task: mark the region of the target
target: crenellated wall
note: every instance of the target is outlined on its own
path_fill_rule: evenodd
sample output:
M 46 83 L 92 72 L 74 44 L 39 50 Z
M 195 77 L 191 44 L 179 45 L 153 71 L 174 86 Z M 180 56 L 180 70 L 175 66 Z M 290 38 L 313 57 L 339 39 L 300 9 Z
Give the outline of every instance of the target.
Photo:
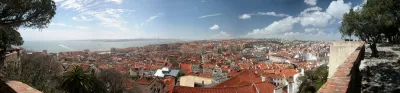
M 359 68 L 361 61 L 364 57 L 365 49 L 365 44 L 364 42 L 354 41 L 339 41 L 337 42 L 333 42 L 332 46 L 331 44 L 331 48 L 330 61 L 331 59 L 333 60 L 329 62 L 329 74 L 327 82 L 318 90 L 318 93 L 360 93 L 361 91 L 361 77 Z

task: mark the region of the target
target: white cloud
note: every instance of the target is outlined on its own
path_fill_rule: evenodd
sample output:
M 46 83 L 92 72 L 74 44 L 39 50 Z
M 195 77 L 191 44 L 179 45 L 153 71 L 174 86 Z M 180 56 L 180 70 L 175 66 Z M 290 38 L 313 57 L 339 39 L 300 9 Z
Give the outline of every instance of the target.
M 226 32 L 222 31 L 217 34 L 212 35 L 210 39 L 232 39 L 232 35 L 231 35 Z
M 259 15 L 267 15 L 281 17 L 287 17 L 290 15 L 284 14 L 278 14 L 274 12 L 258 12 Z
M 342 15 L 347 12 L 350 9 L 351 3 L 344 3 L 343 0 L 338 0 L 340 1 L 332 1 L 330 5 L 328 7 L 326 11 L 322 11 L 323 9 L 317 6 L 308 8 L 303 11 L 296 17 L 289 16 L 289 17 L 282 19 L 278 21 L 275 21 L 267 26 L 267 27 L 260 29 L 255 29 L 252 31 L 241 37 L 248 38 L 281 38 L 292 39 L 315 40 L 336 40 L 340 39 L 340 34 L 336 33 L 327 33 L 323 30 L 326 30 L 325 27 L 330 24 L 333 24 L 337 22 L 341 22 Z M 299 31 L 293 31 L 294 25 L 294 24 L 298 24 L 297 23 L 301 24 L 304 27 L 308 27 L 304 30 L 304 34 Z M 249 14 L 249 18 L 253 15 L 261 15 L 261 13 L 257 13 L 259 14 Z M 269 13 L 269 15 L 273 15 L 273 13 Z M 264 13 L 265 16 L 268 13 Z M 277 15 L 279 14 L 274 13 Z M 336 31 L 338 30 L 333 30 Z
M 301 35 L 301 33 L 297 32 L 287 32 L 282 35 L 286 36 L 299 35 Z
M 76 26 L 76 28 L 83 29 L 88 29 L 90 27 L 82 26 Z
M 259 13 L 249 14 L 243 14 L 239 16 L 239 19 L 250 19 L 253 15 L 257 16 L 261 16 L 265 15 L 269 16 L 284 17 L 289 17 L 289 15 L 285 14 L 278 14 L 274 12 L 257 12 Z
M 314 7 L 311 7 L 304 10 L 299 14 L 302 15 L 312 12 L 319 11 L 320 11 L 323 9 L 317 6 Z
M 114 2 L 118 4 L 120 4 L 124 1 L 120 0 L 106 0 L 106 2 Z
M 300 14 L 301 22 L 300 22 L 302 26 L 307 26 L 309 25 L 314 26 L 323 27 L 329 24 L 330 19 L 331 21 L 332 16 L 324 12 L 321 12 L 317 10 L 318 11 L 310 12 L 304 11 Z
M 305 3 L 310 5 L 314 5 L 313 6 L 317 4 L 317 0 L 304 0 Z
M 90 27 L 82 26 L 77 26 L 69 25 L 62 23 L 54 23 L 54 22 L 50 24 L 51 28 L 53 26 L 65 27 L 72 28 L 84 29 L 88 29 Z
M 51 26 L 64 26 L 62 27 L 69 26 L 63 23 L 54 23 L 54 22 L 49 25 Z
M 292 30 L 294 24 L 299 22 L 299 18 L 294 18 L 290 16 L 288 17 L 278 21 L 274 21 L 273 23 L 262 29 L 256 29 L 246 35 L 246 37 L 252 37 L 261 38 L 265 36 L 266 35 L 277 34 L 285 32 L 288 32 Z
M 100 21 L 99 24 L 105 27 L 110 27 L 121 30 L 126 30 L 126 27 L 122 26 L 125 22 L 126 23 L 122 17 L 121 17 L 123 13 L 128 12 L 134 12 L 134 10 L 122 9 L 109 8 L 103 9 L 98 7 L 101 6 L 97 4 L 106 2 L 108 5 L 109 4 L 111 4 L 107 2 L 111 2 L 122 3 L 122 0 L 107 0 L 103 1 L 97 0 L 64 0 L 57 2 L 59 3 L 61 8 L 78 12 L 80 17 L 74 17 L 71 19 L 78 21 Z
M 67 9 L 72 9 L 73 11 L 77 11 L 82 12 L 88 9 L 83 6 L 87 4 L 94 3 L 91 1 L 84 1 L 68 0 L 60 0 L 62 1 L 57 1 L 61 3 L 61 6 L 60 7 Z
M 92 31 L 84 29 L 67 30 L 61 29 L 56 30 L 50 29 L 45 29 L 42 31 L 33 31 L 33 29 L 21 29 L 20 32 L 24 40 L 74 40 L 93 39 L 129 39 L 142 37 L 145 38 L 149 38 L 153 36 L 134 31 L 101 31 L 103 30 L 96 31 Z
M 55 3 L 60 2 L 64 0 L 54 0 L 54 2 L 57 2 Z
M 360 4 L 352 8 L 355 10 L 356 11 L 357 11 L 361 10 L 363 5 L 367 3 L 367 0 L 362 0 L 364 1 Z
M 223 15 L 220 13 L 215 13 L 217 14 L 204 15 L 197 18 L 204 18 L 216 16 Z
M 208 29 L 213 30 L 218 30 L 219 28 L 220 27 L 216 24 L 215 24 Z
M 323 29 L 315 28 L 306 28 L 304 31 L 307 33 L 317 32 L 322 31 L 323 31 Z
M 241 19 L 250 19 L 251 17 L 251 15 L 249 14 L 244 14 L 239 17 Z
M 81 17 L 72 17 L 72 20 L 77 21 L 91 21 L 91 20 L 84 16 L 79 16 Z
M 317 37 L 319 35 L 325 35 L 327 34 L 323 31 L 318 31 L 317 35 L 316 33 Z
M 162 13 L 158 13 L 157 15 L 149 17 L 145 22 L 140 24 L 142 27 L 145 23 L 146 24 L 161 16 L 165 14 Z
M 338 19 L 341 19 L 343 15 L 344 14 L 348 12 L 351 8 L 351 2 L 347 3 L 346 2 L 345 4 L 343 0 L 339 0 L 337 1 L 332 1 L 326 10 L 326 14 L 327 13 L 333 16 Z

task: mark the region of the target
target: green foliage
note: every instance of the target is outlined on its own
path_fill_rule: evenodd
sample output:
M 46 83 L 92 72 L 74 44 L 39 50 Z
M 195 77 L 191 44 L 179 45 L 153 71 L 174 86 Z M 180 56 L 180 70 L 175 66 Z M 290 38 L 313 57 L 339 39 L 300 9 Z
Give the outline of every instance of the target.
M 217 54 L 222 54 L 223 50 L 222 48 L 218 48 L 217 52 L 219 53 Z
M 174 57 L 172 56 L 168 56 L 168 61 L 172 63 L 176 62 Z
M 179 72 L 177 76 L 178 80 L 180 78 L 178 77 L 185 76 L 185 73 L 181 72 Z
M 314 71 L 306 71 L 303 76 L 299 77 L 299 82 L 301 82 L 301 84 L 299 86 L 299 93 L 314 93 L 327 81 L 328 71 L 328 67 L 326 66 L 321 66 Z
M 371 45 L 372 55 L 374 57 L 378 57 L 377 53 L 376 44 L 385 40 L 387 40 L 391 43 L 400 43 L 400 33 L 399 29 L 400 25 L 400 9 L 398 8 L 400 5 L 400 0 L 369 0 L 366 4 L 362 6 L 362 9 L 356 10 L 351 9 L 349 13 L 344 14 L 343 17 L 342 26 L 340 27 L 340 31 L 343 37 L 348 36 L 355 36 L 368 43 Z
M 61 85 L 61 89 L 69 93 L 104 93 L 104 89 L 103 85 L 99 79 L 92 73 L 92 74 L 85 72 L 81 67 L 77 66 L 71 71 L 64 74 L 63 79 Z
M 124 76 L 118 72 L 114 70 L 112 70 L 106 69 L 108 70 L 104 70 L 99 73 L 99 78 L 105 85 L 105 86 L 107 93 L 123 93 L 125 90 L 124 82 L 125 80 Z
M 5 57 L 4 57 L 6 53 L 6 50 L 13 45 L 22 45 L 23 43 L 22 37 L 21 36 L 19 32 L 14 29 L 10 27 L 4 27 L 6 28 L 0 27 L 0 67 L 3 67 Z
M 20 81 L 31 86 L 36 89 L 45 93 L 59 93 L 63 91 L 57 89 L 57 87 L 59 83 L 60 74 L 62 71 L 61 66 L 58 62 L 54 62 L 53 58 L 55 58 L 51 56 L 41 55 L 27 55 L 26 53 L 22 53 L 20 60 L 21 61 L 14 61 L 8 60 L 7 65 L 3 70 L 7 78 L 8 79 L 13 80 Z
M 9 27 L 5 28 L 0 28 L 0 48 L 5 49 L 9 47 L 11 47 L 11 45 L 16 45 L 18 46 L 23 44 L 23 40 L 19 32 L 14 29 L 13 29 Z
M 46 28 L 55 14 L 56 6 L 54 1 L 50 0 L 1 0 L 0 3 L 1 10 L 0 15 L 0 23 L 1 27 L 0 28 L 4 27 L 19 28 L 20 26 L 32 28 L 40 28 L 38 29 Z
M 8 47 L 12 45 L 22 45 L 22 42 L 23 44 L 22 38 L 17 30 L 19 27 L 34 28 L 43 29 L 41 28 L 46 28 L 55 14 L 56 6 L 54 1 L 50 0 L 0 0 L 0 66 L 3 67 L 4 61 L 4 56 Z

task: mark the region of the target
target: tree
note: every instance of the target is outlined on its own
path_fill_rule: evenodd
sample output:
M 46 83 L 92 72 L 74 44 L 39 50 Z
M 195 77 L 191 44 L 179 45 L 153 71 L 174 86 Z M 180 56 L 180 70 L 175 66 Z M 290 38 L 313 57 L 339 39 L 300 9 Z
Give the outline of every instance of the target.
M 218 54 L 222 54 L 223 49 L 221 48 L 217 48 L 217 50 Z
M 6 27 L 17 28 L 21 26 L 25 27 L 34 28 L 40 28 L 38 29 L 46 28 L 47 26 L 50 22 L 52 18 L 55 14 L 56 6 L 54 1 L 50 0 L 1 0 L 0 2 L 1 6 L 0 11 L 1 9 L 0 16 L 0 23 L 1 27 Z
M 7 50 L 7 48 L 11 46 L 12 45 L 20 45 L 23 43 L 19 33 L 16 32 L 19 27 L 32 28 L 36 29 L 41 29 L 46 28 L 55 14 L 56 6 L 54 1 L 50 0 L 1 0 L 0 3 L 0 28 L 2 35 L 1 33 L 2 40 L 1 38 L 0 51 L 0 66 L 3 67 L 5 54 Z M 12 35 L 10 36 L 4 36 L 6 35 Z M 4 39 L 3 40 L 4 37 L 8 37 Z M 3 34 L 6 33 L 8 34 Z
M 376 45 L 381 39 L 382 36 L 381 33 L 378 28 L 379 27 L 377 24 L 377 20 L 375 20 L 370 12 L 367 11 L 366 12 L 364 8 L 363 11 L 355 11 L 351 9 L 349 13 L 344 14 L 343 17 L 342 26 L 340 27 L 340 31 L 342 34 L 342 36 L 351 36 L 353 35 L 370 44 L 370 47 L 372 52 L 371 56 L 373 57 L 377 57 L 378 55 L 378 51 Z
M 84 71 L 81 67 L 77 66 L 71 71 L 64 74 L 62 82 L 60 88 L 69 93 L 104 93 L 104 87 L 101 85 L 103 85 L 99 79 L 93 74 L 95 73 L 88 73 Z
M 106 69 L 108 70 L 103 70 L 103 71 L 99 73 L 99 78 L 105 85 L 106 91 L 109 93 L 122 93 L 126 90 L 125 89 L 124 83 L 125 79 L 122 74 L 121 74 L 118 72 L 114 70 Z
M 300 81 L 297 81 L 302 83 L 299 85 L 299 89 L 298 93 L 314 93 L 327 81 L 328 71 L 328 67 L 325 65 L 319 67 L 314 71 L 307 71 L 303 74 L 305 75 L 300 76 L 298 80 Z
M 4 68 L 4 72 L 7 79 L 12 80 L 20 81 L 33 87 L 36 89 L 45 93 L 59 93 L 62 91 L 57 89 L 57 88 L 59 84 L 59 78 L 61 71 L 62 73 L 62 68 L 61 64 L 55 61 L 53 56 L 45 55 L 38 55 L 22 53 L 20 57 L 20 61 L 16 60 L 7 60 L 7 64 Z
M 339 28 L 343 36 L 355 36 L 366 42 L 370 44 L 370 47 L 372 51 L 372 57 L 378 57 L 376 46 L 376 44 L 382 41 L 386 40 L 393 44 L 400 43 L 400 33 L 399 29 L 400 25 L 400 0 L 368 0 L 367 4 L 362 5 L 362 8 L 358 10 L 353 10 L 351 9 L 349 13 L 344 14 L 343 17 L 342 26 Z
M 21 45 L 23 44 L 23 40 L 19 32 L 12 28 L 8 27 L 6 28 L 0 28 L 0 67 L 3 67 L 5 58 L 5 54 L 8 48 L 12 46 L 10 45 Z

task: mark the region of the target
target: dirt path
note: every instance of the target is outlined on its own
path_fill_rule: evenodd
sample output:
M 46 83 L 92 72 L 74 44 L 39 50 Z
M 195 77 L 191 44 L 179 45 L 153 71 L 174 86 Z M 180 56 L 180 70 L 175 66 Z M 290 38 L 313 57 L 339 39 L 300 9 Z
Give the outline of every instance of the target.
M 398 47 L 378 47 L 379 55 L 380 57 L 376 58 L 372 58 L 370 57 L 371 51 L 369 48 L 366 49 L 365 58 L 362 62 L 360 66 L 361 73 L 363 77 L 362 80 L 362 92 L 365 93 L 398 93 L 399 90 L 400 92 L 400 61 L 399 63 L 400 48 Z

